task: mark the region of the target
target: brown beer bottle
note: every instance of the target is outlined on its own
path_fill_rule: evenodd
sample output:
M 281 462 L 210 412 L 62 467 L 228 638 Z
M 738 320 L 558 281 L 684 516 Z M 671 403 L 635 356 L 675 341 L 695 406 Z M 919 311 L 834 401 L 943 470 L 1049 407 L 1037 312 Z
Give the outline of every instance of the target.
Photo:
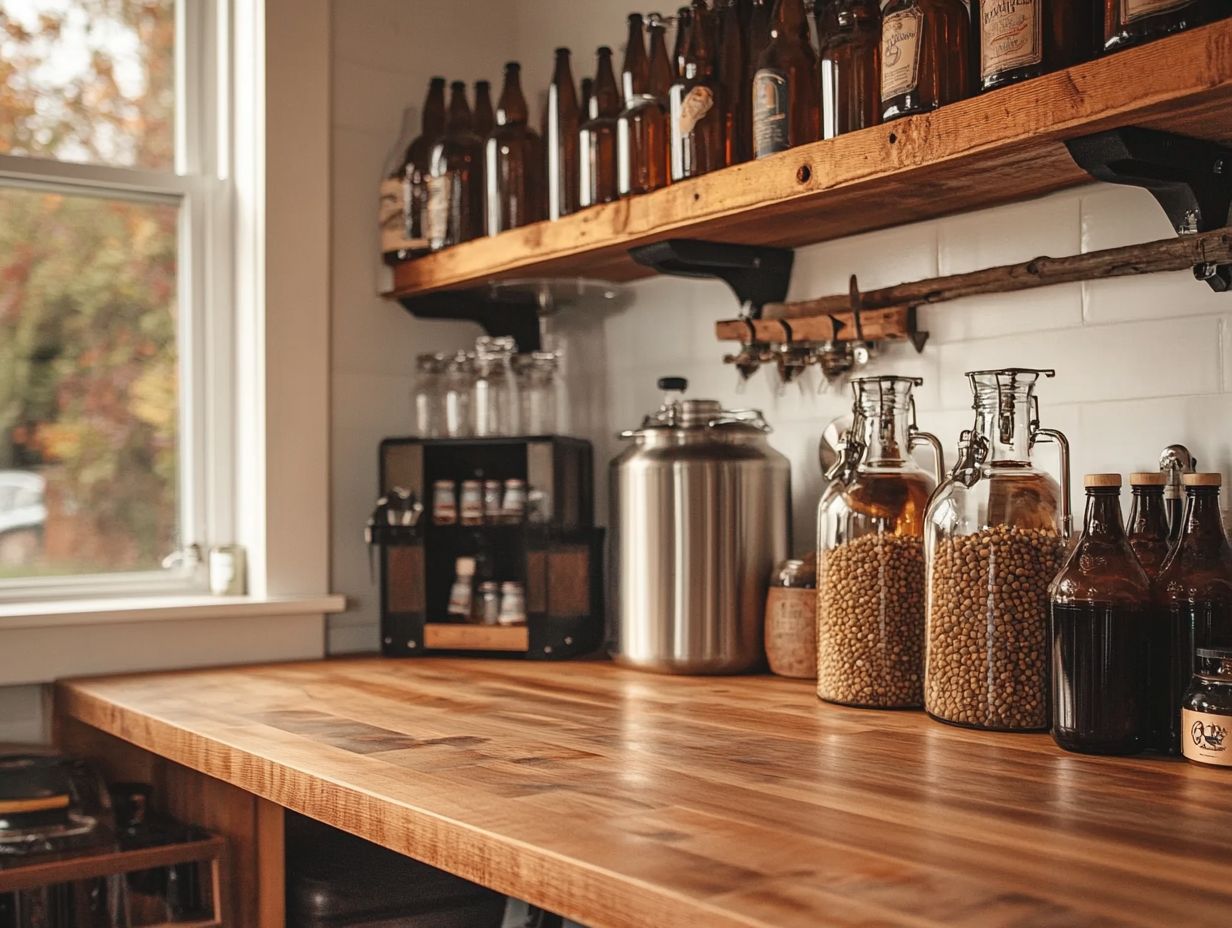
M 628 106 L 631 100 L 648 92 L 649 80 L 649 64 L 645 48 L 644 24 L 642 15 L 636 13 L 628 15 L 628 33 L 624 61 L 621 72 L 621 87 L 624 105 Z
M 1128 541 L 1144 571 L 1152 581 L 1157 577 L 1170 550 L 1169 528 L 1164 497 L 1164 491 L 1167 480 L 1162 472 L 1131 473 L 1132 505 L 1127 527 Z
M 430 247 L 434 251 L 475 238 L 483 234 L 485 213 L 483 192 L 484 178 L 484 141 L 473 132 L 471 115 L 466 98 L 466 84 L 460 80 L 451 83 L 451 96 L 445 132 L 432 151 L 427 188 L 428 192 L 425 213 L 425 227 Z
M 748 66 L 745 30 L 742 25 L 742 10 L 737 0 L 723 0 L 719 15 L 719 61 L 718 68 L 724 104 L 724 163 L 728 165 L 745 162 L 751 158 L 751 106 L 750 83 L 747 79 Z
M 717 78 L 713 42 L 715 32 L 706 0 L 694 0 L 689 39 L 685 56 L 684 74 L 673 83 L 669 93 L 669 112 L 671 136 L 671 175 L 673 181 L 701 175 L 724 166 L 723 119 L 722 92 Z
M 504 83 L 496 114 L 496 125 L 486 141 L 485 166 L 486 175 L 487 235 L 495 235 L 542 219 L 543 191 L 542 173 L 543 154 L 539 136 L 528 124 L 529 113 L 520 82 L 520 65 L 514 61 L 506 64 Z
M 974 39 L 979 45 L 980 88 L 985 91 L 1035 77 L 1088 60 L 1094 54 L 1093 17 L 1089 3 L 1078 0 L 971 0 Z
M 667 106 L 667 94 L 673 80 L 673 68 L 666 48 L 664 24 L 658 14 L 651 14 L 649 23 L 650 43 L 647 92 L 633 97 L 618 118 L 617 131 L 618 171 L 618 191 L 621 196 L 648 192 L 664 186 L 669 182 L 669 140 Z
M 421 247 L 390 252 L 390 263 L 425 253 L 429 250 L 424 224 L 424 212 L 427 202 L 427 182 L 432 151 L 445 129 L 445 94 L 446 78 L 434 76 L 430 81 L 422 112 L 421 133 L 410 142 L 401 165 L 389 180 L 400 181 L 401 197 L 405 213 L 405 238 Z
M 475 103 L 472 120 L 472 130 L 481 138 L 486 139 L 496 125 L 496 121 L 491 99 L 490 88 L 490 82 L 486 80 L 477 80 L 475 84 Z
M 582 207 L 613 201 L 618 198 L 617 171 L 617 120 L 622 108 L 611 61 L 612 51 L 608 46 L 598 48 L 596 75 L 589 104 L 589 117 L 580 127 L 580 203 Z
M 583 77 L 580 83 L 581 92 L 580 101 L 580 117 L 583 121 L 589 117 L 593 95 L 594 82 L 593 78 L 587 77 Z
M 879 124 L 881 112 L 880 89 L 881 14 L 879 0 L 823 0 L 817 6 L 822 96 L 822 135 L 826 139 Z
M 677 11 L 673 55 L 673 61 L 675 68 L 675 77 L 683 76 L 687 51 L 692 25 L 692 12 L 691 7 L 682 7 Z
M 544 123 L 545 179 L 547 190 L 547 216 L 552 220 L 576 212 L 579 204 L 579 147 L 580 109 L 570 63 L 570 51 L 566 48 L 557 48 L 555 52 L 555 69 L 548 89 Z
M 883 121 L 926 112 L 967 97 L 971 91 L 971 18 L 963 0 L 888 0 L 882 11 L 881 56 L 881 101 Z
M 1103 0 L 1103 49 L 1113 51 L 1150 41 L 1208 23 L 1232 14 L 1225 0 Z
M 752 87 L 753 155 L 759 159 L 820 138 L 820 83 L 816 53 L 813 49 L 803 0 L 776 0 L 771 22 L 770 41 L 760 54 Z

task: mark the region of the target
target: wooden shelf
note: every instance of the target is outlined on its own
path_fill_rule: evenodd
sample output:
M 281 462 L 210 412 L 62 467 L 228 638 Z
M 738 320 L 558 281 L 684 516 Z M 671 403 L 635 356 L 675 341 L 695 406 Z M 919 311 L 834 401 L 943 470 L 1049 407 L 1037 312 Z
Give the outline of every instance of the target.
M 581 276 L 626 281 L 651 274 L 628 257 L 628 248 L 667 238 L 689 237 L 739 243 L 795 247 L 869 231 L 1031 198 L 1091 180 L 1071 159 L 1063 143 L 1068 139 L 1127 125 L 1141 125 L 1211 140 L 1232 141 L 1232 19 L 952 105 L 935 112 L 794 149 L 774 157 L 729 168 L 648 194 L 587 209 L 555 222 L 539 223 L 402 263 L 394 269 L 393 298 L 477 286 L 493 280 L 532 276 L 557 277 Z
M 809 681 L 768 677 L 708 678 L 653 675 L 601 663 L 436 659 L 360 659 L 186 671 L 61 683 L 55 692 L 60 731 L 87 726 L 287 808 L 596 928 L 693 925 L 709 928 L 951 928 L 955 926 L 1226 926 L 1232 906 L 1232 811 L 1226 772 L 1154 757 L 1112 758 L 1066 754 L 1047 735 L 979 732 L 934 722 L 921 712 L 866 711 L 822 704 Z

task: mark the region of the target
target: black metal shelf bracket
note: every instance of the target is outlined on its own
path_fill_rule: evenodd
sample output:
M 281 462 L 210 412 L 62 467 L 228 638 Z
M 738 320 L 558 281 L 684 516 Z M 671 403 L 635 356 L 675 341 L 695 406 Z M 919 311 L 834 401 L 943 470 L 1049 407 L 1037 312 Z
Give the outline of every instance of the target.
M 494 295 L 490 288 L 482 288 L 440 292 L 398 298 L 401 305 L 415 317 L 426 319 L 468 320 L 479 324 L 487 335 L 495 337 L 511 337 L 516 341 L 518 353 L 527 353 L 541 350 L 539 311 L 538 300 L 531 294 L 510 292 Z
M 1067 148 L 1077 165 L 1097 180 L 1147 189 L 1160 204 L 1179 236 L 1212 231 L 1227 226 L 1232 218 L 1232 148 L 1217 143 L 1141 127 L 1124 127 L 1066 141 Z M 1232 265 L 1201 264 L 1194 268 L 1195 277 L 1219 292 L 1232 291 Z
M 670 239 L 632 248 L 629 253 L 636 262 L 665 275 L 695 278 L 712 278 L 724 281 L 731 288 L 742 307 L 748 306 L 752 318 L 759 318 L 764 304 L 786 300 L 794 259 L 794 250 L 765 246 L 753 246 L 692 239 Z

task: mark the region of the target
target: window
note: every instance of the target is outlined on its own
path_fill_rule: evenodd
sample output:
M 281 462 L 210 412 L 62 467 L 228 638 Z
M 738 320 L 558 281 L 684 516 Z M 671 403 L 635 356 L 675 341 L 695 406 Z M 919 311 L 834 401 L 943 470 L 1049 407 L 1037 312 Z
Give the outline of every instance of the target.
M 225 536 L 231 519 L 227 506 L 230 352 L 226 311 L 231 302 L 229 248 L 231 188 L 226 176 L 222 73 L 225 0 L 0 0 L 0 598 L 188 587 L 193 572 L 163 567 L 187 544 Z

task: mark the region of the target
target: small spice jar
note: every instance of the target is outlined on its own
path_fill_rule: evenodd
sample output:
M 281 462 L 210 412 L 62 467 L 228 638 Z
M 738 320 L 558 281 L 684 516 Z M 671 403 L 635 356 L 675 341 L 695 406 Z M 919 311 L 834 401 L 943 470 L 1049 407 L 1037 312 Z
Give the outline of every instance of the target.
M 776 569 L 767 593 L 764 636 L 765 648 L 771 670 L 778 675 L 795 678 L 815 678 L 817 673 L 816 612 L 816 561 L 814 556 L 804 560 L 786 560 Z
M 1184 698 L 1181 709 L 1182 751 L 1184 757 L 1193 763 L 1232 768 L 1232 649 L 1218 648 L 1198 648 L 1195 653 L 1199 668 Z

